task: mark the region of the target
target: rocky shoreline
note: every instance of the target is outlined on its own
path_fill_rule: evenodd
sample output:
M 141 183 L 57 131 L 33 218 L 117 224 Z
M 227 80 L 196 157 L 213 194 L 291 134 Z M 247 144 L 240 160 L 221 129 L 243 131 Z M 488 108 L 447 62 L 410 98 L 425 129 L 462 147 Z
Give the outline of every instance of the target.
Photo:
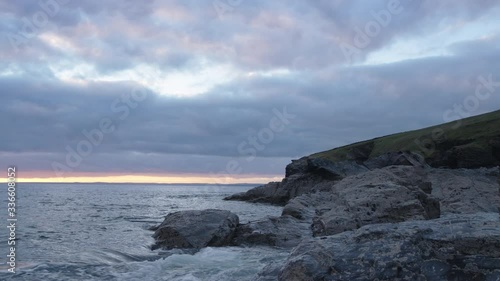
M 236 215 L 224 210 L 185 211 L 169 214 L 163 223 L 154 229 L 157 243 L 153 248 L 200 248 L 210 246 L 245 246 L 264 245 L 290 249 L 290 256 L 284 264 L 271 264 L 257 276 L 257 280 L 479 280 L 500 280 L 500 172 L 498 167 L 487 167 L 471 169 L 434 168 L 429 166 L 421 156 L 408 152 L 382 156 L 385 161 L 374 161 L 368 166 L 354 162 L 334 162 L 324 159 L 311 159 L 307 157 L 293 161 L 286 169 L 286 177 L 279 183 L 273 182 L 224 199 L 271 203 L 284 206 L 280 217 L 270 217 L 240 225 Z

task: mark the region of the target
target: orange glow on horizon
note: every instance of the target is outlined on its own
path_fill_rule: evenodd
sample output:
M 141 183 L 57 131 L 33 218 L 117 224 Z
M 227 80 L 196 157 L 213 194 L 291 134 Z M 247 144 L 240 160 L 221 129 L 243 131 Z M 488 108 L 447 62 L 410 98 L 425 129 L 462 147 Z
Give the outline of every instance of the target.
M 99 182 L 106 183 L 144 183 L 183 184 L 191 183 L 196 184 L 230 184 L 253 183 L 266 183 L 272 181 L 281 181 L 282 176 L 243 175 L 227 177 L 219 177 L 204 175 L 147 175 L 140 174 L 126 175 L 84 174 L 75 174 L 68 176 L 61 177 L 45 176 L 39 173 L 29 175 L 25 176 L 21 174 L 16 178 L 16 182 L 23 183 L 29 182 L 32 183 L 95 183 Z M 6 183 L 8 178 L 2 178 L 0 182 Z

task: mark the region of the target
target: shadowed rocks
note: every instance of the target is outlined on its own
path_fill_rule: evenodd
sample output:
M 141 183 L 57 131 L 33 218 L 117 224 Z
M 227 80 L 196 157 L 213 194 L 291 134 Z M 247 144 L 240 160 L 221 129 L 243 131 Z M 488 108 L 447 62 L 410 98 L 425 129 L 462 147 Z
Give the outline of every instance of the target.
M 210 246 L 216 247 L 229 245 L 234 235 L 239 222 L 238 216 L 228 211 L 211 209 L 206 210 L 196 210 L 182 211 L 168 214 L 165 219 L 157 228 L 153 236 L 157 243 L 152 247 L 153 249 L 160 248 L 170 249 L 175 248 L 195 248 L 197 249 Z
M 465 215 L 448 215 L 438 219 L 423 221 L 411 221 L 394 224 L 380 224 L 368 225 L 354 231 L 344 232 L 336 235 L 305 240 L 294 249 L 279 274 L 279 280 L 289 281 L 308 280 L 498 280 L 500 276 L 500 219 L 496 213 L 478 213 Z
M 437 169 L 421 164 L 420 160 L 405 154 L 393 154 L 373 162 L 382 165 L 398 161 L 399 165 L 394 165 L 362 171 L 362 169 L 344 169 L 342 174 L 327 162 L 300 160 L 287 169 L 288 176 L 281 182 L 264 185 L 235 196 L 242 200 L 283 204 L 284 208 L 280 217 L 269 217 L 243 224 L 238 224 L 238 217 L 228 211 L 214 210 L 186 211 L 169 214 L 153 235 L 157 242 L 153 248 L 200 248 L 210 246 L 271 246 L 291 249 L 291 255 L 285 263 L 271 263 L 256 276 L 257 280 L 382 280 L 498 280 L 500 276 L 500 177 L 499 168 L 462 169 Z M 315 166 L 305 172 L 301 168 Z
M 358 163 L 356 159 L 337 162 L 322 158 L 318 158 L 304 157 L 298 160 L 294 160 L 286 168 L 286 177 L 280 182 L 274 182 L 254 188 L 246 192 L 236 194 L 226 197 L 225 200 L 234 200 L 254 202 L 269 203 L 279 205 L 284 205 L 290 200 L 300 195 L 322 191 L 329 191 L 332 185 L 344 178 L 365 173 L 369 171 L 382 168 L 393 165 L 416 166 L 420 168 L 428 167 L 423 158 L 417 154 L 406 152 L 399 153 L 390 153 Z M 361 152 L 357 153 L 351 152 L 355 155 L 365 155 Z

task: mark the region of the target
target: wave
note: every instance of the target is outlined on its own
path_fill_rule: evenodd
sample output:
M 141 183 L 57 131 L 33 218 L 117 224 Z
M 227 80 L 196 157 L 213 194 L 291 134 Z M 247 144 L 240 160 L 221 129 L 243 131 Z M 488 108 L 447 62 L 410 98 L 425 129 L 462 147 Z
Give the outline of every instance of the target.
M 133 255 L 118 251 L 107 249 L 98 253 L 87 253 L 93 257 L 88 259 L 88 263 L 79 263 L 55 264 L 47 263 L 26 266 L 14 275 L 10 273 L 0 272 L 0 279 L 17 280 L 44 280 L 49 281 L 80 280 L 127 280 L 131 281 L 154 280 L 183 281 L 197 281 L 202 280 L 206 281 L 233 280 L 254 280 L 257 273 L 267 264 L 271 261 L 283 261 L 288 253 L 272 248 L 254 248 L 228 247 L 226 248 L 205 248 L 193 254 L 180 250 L 163 251 L 158 254 L 147 256 Z

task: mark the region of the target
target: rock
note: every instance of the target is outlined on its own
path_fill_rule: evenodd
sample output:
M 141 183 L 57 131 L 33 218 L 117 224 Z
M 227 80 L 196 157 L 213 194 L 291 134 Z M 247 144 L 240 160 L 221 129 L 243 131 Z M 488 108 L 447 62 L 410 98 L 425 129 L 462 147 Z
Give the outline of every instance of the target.
M 439 219 L 368 225 L 354 231 L 349 231 L 327 237 L 319 237 L 306 240 L 294 249 L 281 271 L 278 279 L 287 281 L 312 280 L 500 280 L 500 221 L 498 213 L 478 213 L 476 214 L 448 215 Z
M 352 161 L 338 162 L 333 162 L 326 159 L 316 158 L 302 158 L 298 160 L 294 160 L 291 164 L 287 166 L 287 176 L 280 182 L 272 182 L 268 184 L 256 187 L 246 192 L 234 194 L 223 199 L 226 200 L 234 200 L 284 205 L 291 199 L 303 194 L 325 190 L 329 190 L 332 185 L 339 180 L 347 176 L 362 173 L 368 171 L 367 168 Z
M 466 144 L 468 145 L 457 146 L 453 148 L 448 151 L 448 156 L 451 163 L 450 167 L 455 168 L 469 168 L 490 167 L 499 164 L 493 153 L 492 148 L 487 146 L 483 147 L 478 146 L 473 144 Z
M 157 242 L 153 248 L 164 248 L 168 249 L 177 248 L 200 248 L 209 246 L 216 247 L 229 245 L 235 233 L 239 220 L 238 216 L 228 211 L 211 209 L 206 210 L 196 210 L 182 211 L 168 214 L 163 222 L 158 227 L 153 236 Z
M 281 269 L 284 265 L 283 261 L 278 262 L 274 261 L 273 261 L 268 264 L 257 274 L 256 279 L 253 280 L 256 281 L 276 281 Z
M 361 162 L 365 161 L 370 158 L 370 156 L 372 153 L 375 146 L 375 144 L 374 140 L 368 140 L 370 141 L 365 141 L 354 144 L 347 148 L 347 159 L 356 161 L 357 162 Z
M 498 167 L 494 168 L 468 169 L 432 169 L 428 171 L 427 179 L 432 183 L 432 192 L 433 196 L 439 199 L 442 213 L 464 213 L 487 212 L 496 212 L 500 207 L 500 182 L 498 181 L 500 173 Z
M 491 147 L 493 156 L 497 161 L 497 163 L 500 163 L 500 137 L 496 137 L 498 138 L 494 138 L 489 141 L 489 146 Z
M 285 206 L 283 213 L 291 215 L 298 219 L 312 218 L 312 228 L 314 236 L 321 236 L 330 235 L 358 228 L 364 225 L 376 223 L 397 222 L 409 220 L 421 220 L 437 218 L 440 214 L 440 207 L 437 199 L 422 190 L 422 186 L 428 186 L 425 176 L 419 173 L 418 169 L 408 166 L 392 166 L 348 177 L 335 184 L 330 191 L 303 195 L 292 200 Z
M 234 194 L 224 198 L 224 200 L 246 201 L 256 203 L 269 203 L 279 205 L 285 204 L 288 200 L 289 196 L 289 192 L 283 188 L 278 189 L 282 183 L 276 182 L 270 182 L 270 183 L 253 188 L 245 192 Z
M 249 191 L 232 195 L 223 199 L 226 200 L 235 200 L 264 203 L 269 203 L 279 205 L 285 205 L 290 199 L 302 194 L 324 190 L 329 190 L 336 180 L 326 179 L 322 175 L 308 174 L 295 174 L 283 179 L 281 183 L 274 182 L 251 189 Z
M 312 233 L 310 228 L 310 224 L 296 219 L 290 216 L 283 216 L 279 217 L 271 217 L 241 225 L 238 226 L 233 243 L 235 245 L 264 245 L 288 248 L 298 245 L 302 239 L 312 237 Z
M 432 156 L 425 160 L 430 166 L 440 168 L 448 168 L 452 169 L 467 168 L 471 169 L 483 167 L 486 168 L 491 168 L 500 165 L 499 144 L 500 136 L 493 136 L 480 140 L 470 139 L 438 142 Z
M 297 160 L 293 160 L 291 161 L 293 162 L 286 166 L 285 171 L 285 177 L 288 177 L 297 174 L 302 174 L 306 172 L 307 170 L 308 163 L 307 161 L 308 157 L 303 157 Z
M 360 145 L 360 149 L 352 150 L 349 155 L 350 159 L 343 161 L 332 161 L 325 158 L 317 157 L 304 157 L 294 161 L 286 167 L 286 177 L 280 182 L 272 182 L 268 184 L 256 187 L 246 192 L 236 194 L 223 198 L 226 200 L 236 200 L 253 202 L 268 203 L 279 205 L 285 205 L 289 200 L 301 195 L 321 191 L 329 190 L 330 186 L 347 177 L 364 173 L 374 169 L 383 168 L 392 165 L 401 165 L 414 166 L 420 168 L 428 168 L 424 158 L 418 154 L 409 152 L 390 153 L 371 159 L 367 159 L 367 154 L 370 148 L 370 144 Z
M 371 170 L 383 168 L 389 166 L 397 165 L 412 166 L 416 167 L 425 168 L 429 167 L 424 158 L 424 157 L 416 153 L 410 152 L 405 152 L 402 151 L 398 152 L 392 152 L 381 155 L 380 156 L 371 158 L 363 162 L 366 167 Z
M 319 175 L 327 179 L 338 180 L 348 176 L 359 174 L 368 171 L 368 168 L 353 161 L 342 161 L 336 162 L 323 158 L 307 158 L 307 173 Z
M 312 199 L 312 195 L 308 194 L 304 194 L 293 199 L 288 202 L 283 209 L 282 216 L 288 215 L 300 220 L 305 220 L 311 222 L 316 214 L 316 207 L 321 200 L 316 200 Z M 322 194 L 324 193 L 319 193 Z

